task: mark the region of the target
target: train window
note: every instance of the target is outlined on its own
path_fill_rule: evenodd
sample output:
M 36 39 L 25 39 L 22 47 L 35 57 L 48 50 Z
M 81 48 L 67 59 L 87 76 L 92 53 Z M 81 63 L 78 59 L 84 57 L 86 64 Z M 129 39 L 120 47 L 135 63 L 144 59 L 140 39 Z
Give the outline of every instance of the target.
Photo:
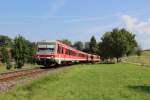
M 84 54 L 79 53 L 79 57 L 84 57 Z
M 38 48 L 38 52 L 54 52 L 54 48 Z
M 69 50 L 67 48 L 65 54 L 69 55 Z
M 51 52 L 49 53 L 54 52 L 56 44 L 55 46 L 55 43 L 53 43 L 41 42 L 42 43 L 38 43 L 38 52 L 44 52 L 48 53 Z
M 68 49 L 68 55 L 72 54 L 71 53 L 70 49 L 69 51 Z
M 73 50 L 72 52 L 72 55 L 75 56 L 76 56 L 76 54 Z
M 60 53 L 61 53 L 61 48 L 58 44 L 57 52 Z
M 63 54 L 64 52 L 64 48 L 62 47 L 61 53 Z
M 65 54 L 67 54 L 68 50 L 66 48 Z
M 72 55 L 72 51 L 70 49 L 69 51 L 69 55 Z
M 75 52 L 73 50 L 71 53 L 72 56 L 75 56 Z
M 68 50 L 68 48 L 65 53 L 65 54 L 69 55 L 73 55 L 73 51 L 72 50 Z

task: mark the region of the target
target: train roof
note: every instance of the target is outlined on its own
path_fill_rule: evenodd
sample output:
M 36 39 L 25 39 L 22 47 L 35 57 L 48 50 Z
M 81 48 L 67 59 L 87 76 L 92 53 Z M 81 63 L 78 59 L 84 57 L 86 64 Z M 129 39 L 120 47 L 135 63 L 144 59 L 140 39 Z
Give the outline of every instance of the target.
M 36 43 L 45 43 L 43 42 L 50 43 L 56 43 L 60 44 L 65 47 L 71 50 L 76 51 L 80 53 L 85 54 L 97 56 L 97 55 L 87 53 L 79 50 L 70 46 L 68 46 L 68 45 L 63 43 L 62 41 L 58 40 L 43 40 Z
M 36 42 L 38 43 L 47 42 L 51 43 L 49 42 L 56 42 L 56 40 L 43 40 L 41 41 Z
M 87 53 L 86 53 L 77 49 L 67 45 L 62 42 L 63 41 L 57 40 L 58 43 L 74 51 L 81 52 L 79 53 L 85 54 L 89 54 Z

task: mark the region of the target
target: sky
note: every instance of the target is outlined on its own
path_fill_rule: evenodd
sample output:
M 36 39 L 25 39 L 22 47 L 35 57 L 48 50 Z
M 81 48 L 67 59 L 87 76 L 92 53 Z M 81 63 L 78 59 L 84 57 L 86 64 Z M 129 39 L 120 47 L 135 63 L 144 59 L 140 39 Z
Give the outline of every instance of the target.
M 24 36 L 31 41 L 50 40 L 55 40 L 68 39 L 72 41 L 89 41 L 92 35 L 96 36 L 97 41 L 100 41 L 101 37 L 105 32 L 110 31 L 114 28 L 125 28 L 135 34 L 136 34 L 136 39 L 140 45 L 144 49 L 150 49 L 150 10 L 149 3 L 150 5 L 150 0 L 0 0 L 0 35 L 7 35 L 13 38 L 19 34 Z

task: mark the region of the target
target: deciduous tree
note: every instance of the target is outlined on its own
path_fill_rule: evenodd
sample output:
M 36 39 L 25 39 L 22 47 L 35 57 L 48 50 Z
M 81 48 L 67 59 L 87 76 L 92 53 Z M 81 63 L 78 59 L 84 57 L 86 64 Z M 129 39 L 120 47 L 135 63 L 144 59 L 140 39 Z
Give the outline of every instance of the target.
M 67 39 L 64 39 L 60 41 L 67 45 L 72 46 L 72 42 L 71 41 Z
M 123 29 L 119 29 L 115 28 L 112 32 L 106 32 L 101 39 L 102 41 L 99 46 L 101 51 L 101 53 L 100 53 L 104 58 L 115 57 L 117 58 L 117 63 L 119 60 L 119 58 L 125 55 L 129 54 L 133 51 L 134 51 L 137 46 L 137 43 L 135 39 L 135 35 L 130 32 L 126 31 L 128 30 Z
M 1 49 L 2 61 L 5 65 L 6 63 L 6 69 L 10 69 L 11 68 L 10 59 L 7 48 L 4 46 L 3 45 Z
M 14 44 L 13 49 L 14 57 L 16 64 L 16 68 L 22 68 L 22 67 L 24 64 L 25 63 L 28 51 L 27 44 L 26 43 L 26 39 L 23 37 L 19 35 L 20 36 L 17 36 L 14 40 Z
M 74 43 L 73 47 L 74 47 L 79 50 L 83 50 L 83 42 L 79 41 L 78 41 Z

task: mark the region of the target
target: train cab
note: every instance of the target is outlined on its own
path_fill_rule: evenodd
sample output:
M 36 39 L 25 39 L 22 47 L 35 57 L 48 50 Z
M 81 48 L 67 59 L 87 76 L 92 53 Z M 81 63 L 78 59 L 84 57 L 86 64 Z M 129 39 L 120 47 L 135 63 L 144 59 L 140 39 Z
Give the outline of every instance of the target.
M 45 62 L 49 64 L 54 62 L 54 59 L 56 51 L 56 42 L 54 41 L 42 41 L 37 43 L 37 46 L 36 59 L 37 57 L 40 62 L 39 63 L 43 64 L 43 62 Z

